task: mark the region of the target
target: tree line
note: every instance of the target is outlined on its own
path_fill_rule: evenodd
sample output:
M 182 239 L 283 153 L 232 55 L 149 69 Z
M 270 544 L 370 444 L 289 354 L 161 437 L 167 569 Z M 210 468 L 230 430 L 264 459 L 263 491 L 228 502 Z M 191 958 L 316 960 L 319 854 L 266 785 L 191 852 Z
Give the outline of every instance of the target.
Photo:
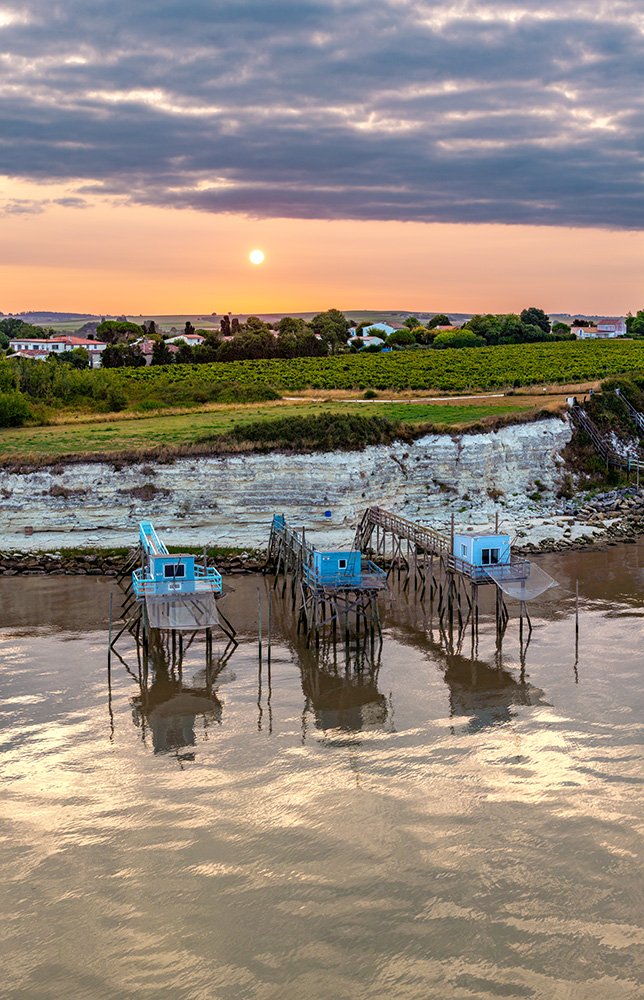
M 332 309 L 319 313 L 309 321 L 286 315 L 273 327 L 256 316 L 249 316 L 244 322 L 228 315 L 221 317 L 219 330 L 197 329 L 187 320 L 183 333 L 187 338 L 197 332 L 204 340 L 193 345 L 179 340 L 175 349 L 170 346 L 153 319 L 137 324 L 124 317 L 103 320 L 97 325 L 95 337 L 108 345 L 101 355 L 104 368 L 144 366 L 147 359 L 136 340 L 147 339 L 152 341 L 151 363 L 155 365 L 212 363 L 242 360 L 316 357 L 361 351 L 377 353 L 384 349 L 437 349 L 488 346 L 574 339 L 569 326 L 561 322 L 552 323 L 543 309 L 532 306 L 517 314 L 475 314 L 459 328 L 452 328 L 448 314 L 436 314 L 424 325 L 414 315 L 406 318 L 402 326 L 388 336 L 378 330 L 373 331 L 384 344 L 364 343 L 364 333 L 373 324 L 367 320 L 354 325 L 340 310 Z M 35 326 L 18 318 L 6 317 L 0 320 L 0 349 L 7 349 L 10 340 L 19 337 L 52 337 L 56 331 Z M 50 358 L 52 363 L 61 362 L 81 369 L 89 366 L 89 354 L 82 347 Z M 644 309 L 634 315 L 629 313 L 626 321 L 628 336 L 644 338 Z

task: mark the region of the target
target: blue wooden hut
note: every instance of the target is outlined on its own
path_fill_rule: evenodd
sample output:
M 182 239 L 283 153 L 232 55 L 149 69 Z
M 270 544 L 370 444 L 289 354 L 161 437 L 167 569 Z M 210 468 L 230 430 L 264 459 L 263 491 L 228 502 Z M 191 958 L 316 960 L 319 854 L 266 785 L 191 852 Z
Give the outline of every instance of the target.
M 308 560 L 304 568 L 305 578 L 311 587 L 334 589 L 379 590 L 386 588 L 386 572 L 369 560 L 364 558 L 360 550 L 320 551 L 316 549 L 309 549 Z
M 511 564 L 511 540 L 509 535 L 505 534 L 483 532 L 481 533 L 455 533 L 453 537 L 453 554 L 455 558 L 485 572 L 494 566 L 505 566 Z
M 171 554 L 158 536 L 151 522 L 140 522 L 139 533 L 143 558 L 141 567 L 132 573 L 133 587 L 137 598 L 154 596 L 159 597 L 175 594 L 211 593 L 217 595 L 222 593 L 222 577 L 215 568 L 201 565 L 193 554 Z

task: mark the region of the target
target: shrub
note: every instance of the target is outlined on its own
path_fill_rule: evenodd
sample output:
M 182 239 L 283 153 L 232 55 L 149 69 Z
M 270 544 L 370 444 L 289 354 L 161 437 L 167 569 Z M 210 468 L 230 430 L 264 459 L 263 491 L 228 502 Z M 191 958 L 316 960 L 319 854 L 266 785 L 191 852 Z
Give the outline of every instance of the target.
M 222 441 L 246 442 L 259 450 L 279 448 L 296 451 L 316 451 L 359 450 L 370 445 L 389 443 L 405 433 L 400 426 L 385 418 L 355 414 L 337 415 L 331 413 L 305 417 L 301 416 L 286 417 L 270 421 L 260 421 L 247 423 L 219 437 L 209 435 L 198 439 L 198 443 L 208 443 Z
M 487 346 L 485 340 L 470 330 L 463 330 L 454 331 L 445 331 L 437 335 L 433 341 L 433 347 L 437 349 L 452 348 L 481 347 Z
M 22 426 L 30 416 L 30 408 L 28 402 L 22 394 L 16 391 L 0 392 L 0 427 L 15 427 Z

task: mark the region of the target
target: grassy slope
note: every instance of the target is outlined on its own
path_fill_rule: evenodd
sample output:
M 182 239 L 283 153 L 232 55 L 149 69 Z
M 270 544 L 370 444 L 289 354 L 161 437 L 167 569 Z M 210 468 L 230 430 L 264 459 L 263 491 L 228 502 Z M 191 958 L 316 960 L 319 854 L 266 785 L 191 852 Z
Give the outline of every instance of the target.
M 438 428 L 450 429 L 478 423 L 482 420 L 525 412 L 533 407 L 529 404 L 518 401 L 468 405 L 404 403 L 371 403 L 357 407 L 349 403 L 334 403 L 251 404 L 223 407 L 213 411 L 176 415 L 87 422 L 78 421 L 68 424 L 7 430 L 0 432 L 0 461 L 30 461 L 67 455 L 78 455 L 94 453 L 145 452 L 155 448 L 179 448 L 191 445 L 205 435 L 220 435 L 241 424 L 262 420 L 266 421 L 290 415 L 307 416 L 325 413 L 350 413 L 386 417 L 392 421 L 414 425 L 430 423 Z

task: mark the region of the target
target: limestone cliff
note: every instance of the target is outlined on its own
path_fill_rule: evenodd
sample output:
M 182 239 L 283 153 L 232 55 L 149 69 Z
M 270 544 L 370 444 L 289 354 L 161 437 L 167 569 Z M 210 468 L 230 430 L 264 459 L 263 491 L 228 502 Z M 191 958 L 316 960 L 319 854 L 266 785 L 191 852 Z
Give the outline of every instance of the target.
M 499 508 L 505 523 L 545 511 L 535 498 L 535 490 L 549 501 L 564 475 L 560 452 L 572 435 L 569 422 L 555 418 L 503 428 L 495 432 L 457 436 L 428 434 L 417 441 L 342 453 L 246 455 L 179 459 L 167 465 L 133 464 L 116 471 L 111 464 L 79 464 L 24 473 L 0 471 L 0 493 L 3 514 L 0 525 L 0 549 L 47 549 L 65 546 L 124 546 L 135 539 L 137 520 L 152 517 L 170 543 L 245 546 L 264 546 L 272 512 L 284 512 L 292 523 L 323 531 L 332 543 L 348 541 L 364 506 L 380 505 L 416 519 L 445 525 L 453 511 L 460 522 L 485 522 Z

